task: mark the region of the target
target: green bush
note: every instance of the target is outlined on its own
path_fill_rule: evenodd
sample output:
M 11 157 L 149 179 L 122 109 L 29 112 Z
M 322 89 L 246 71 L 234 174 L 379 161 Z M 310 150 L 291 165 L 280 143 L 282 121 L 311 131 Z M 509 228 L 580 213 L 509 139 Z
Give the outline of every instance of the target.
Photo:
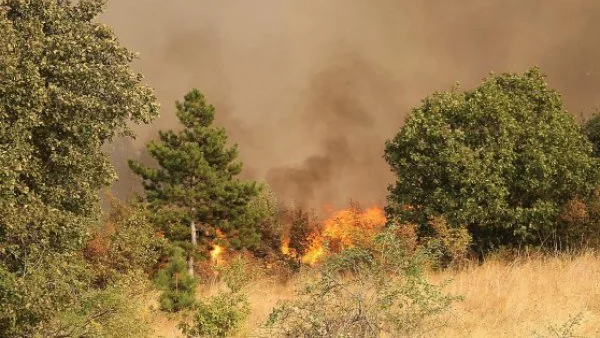
M 155 283 L 162 292 L 159 299 L 161 310 L 169 312 L 177 312 L 186 309 L 192 308 L 195 303 L 197 281 L 194 277 L 189 275 L 183 249 L 174 246 L 168 265 L 159 271 L 155 279 Z
M 78 303 L 56 315 L 51 322 L 41 326 L 39 332 L 35 337 L 75 337 L 98 338 L 118 338 L 125 337 L 138 338 L 149 337 L 151 324 L 145 314 L 145 302 L 150 290 L 147 284 L 142 280 L 135 278 L 129 281 L 125 279 L 104 289 L 91 289 L 81 295 Z M 137 284 L 135 288 L 131 283 Z
M 192 325 L 183 324 L 180 326 L 186 337 L 228 337 L 230 334 L 238 329 L 250 313 L 250 307 L 247 299 L 244 295 L 236 293 L 221 293 L 204 302 L 198 302 L 194 311 L 192 321 Z
M 231 267 L 225 269 L 221 269 L 227 286 L 227 291 L 218 294 L 206 300 L 197 302 L 191 318 L 183 322 L 179 325 L 186 337 L 228 337 L 240 328 L 243 323 L 250 313 L 250 306 L 247 295 L 243 291 L 244 287 L 247 285 L 251 278 L 251 274 L 247 270 L 241 258 L 239 258 L 232 263 Z
M 147 212 L 142 205 L 128 205 L 118 200 L 109 194 L 107 197 L 111 207 L 103 225 L 94 231 L 84 250 L 84 256 L 91 265 L 94 273 L 94 284 L 98 287 L 103 287 L 111 283 L 122 275 L 132 275 L 145 276 L 150 275 L 157 265 L 160 256 L 165 254 L 166 240 L 157 233 L 147 217 Z
M 377 337 L 385 333 L 395 337 L 418 334 L 433 323 L 428 320 L 447 309 L 456 298 L 444 295 L 439 287 L 428 283 L 421 274 L 419 260 L 407 252 L 393 232 L 386 232 L 377 236 L 371 250 L 352 248 L 332 256 L 319 270 L 315 280 L 306 284 L 300 291 L 297 299 L 281 303 L 273 309 L 265 328 L 265 335 L 271 337 Z

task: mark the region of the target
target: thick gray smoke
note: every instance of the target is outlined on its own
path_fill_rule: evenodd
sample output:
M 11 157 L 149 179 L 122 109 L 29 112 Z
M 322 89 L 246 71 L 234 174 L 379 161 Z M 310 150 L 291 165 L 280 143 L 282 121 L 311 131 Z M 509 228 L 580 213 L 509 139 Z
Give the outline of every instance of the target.
M 392 178 L 382 157 L 384 141 L 397 131 L 409 110 L 431 91 L 448 89 L 458 80 L 466 87 L 475 85 L 490 72 L 523 71 L 533 65 L 541 66 L 551 85 L 563 93 L 568 108 L 573 114 L 589 113 L 600 101 L 600 44 L 596 32 L 600 32 L 600 2 L 595 0 L 520 0 L 488 1 L 328 0 L 252 0 L 169 0 L 112 0 L 101 20 L 112 26 L 125 45 L 141 54 L 136 66 L 156 90 L 163 107 L 162 116 L 154 125 L 137 128 L 138 138 L 135 142 L 120 142 L 114 145 L 113 156 L 121 176 L 117 186 L 122 194 L 130 193 L 133 186 L 125 164 L 126 159 L 139 157 L 144 143 L 156 136 L 158 129 L 177 127 L 172 104 L 194 86 L 201 89 L 217 108 L 217 121 L 228 129 L 231 140 L 239 145 L 248 178 L 266 179 L 282 199 L 295 204 L 319 208 L 326 204 L 338 206 L 351 198 L 368 203 L 382 203 Z

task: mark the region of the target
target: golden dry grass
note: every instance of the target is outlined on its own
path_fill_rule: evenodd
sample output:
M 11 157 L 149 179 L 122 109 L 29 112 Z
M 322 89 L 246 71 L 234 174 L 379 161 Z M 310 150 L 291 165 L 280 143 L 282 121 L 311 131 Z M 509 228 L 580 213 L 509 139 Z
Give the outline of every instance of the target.
M 574 328 L 573 333 L 579 336 L 592 337 L 600 337 L 600 256 L 595 254 L 584 254 L 576 256 L 567 256 L 520 259 L 513 262 L 492 260 L 480 265 L 473 265 L 458 271 L 447 271 L 429 274 L 429 279 L 435 284 L 451 278 L 452 282 L 446 287 L 446 291 L 454 295 L 462 295 L 464 299 L 454 305 L 452 310 L 442 318 L 447 324 L 428 335 L 432 337 L 536 337 L 535 333 L 548 337 L 563 337 L 552 333 L 548 328 L 551 325 L 560 326 L 574 316 L 581 314 L 581 321 Z M 249 288 L 250 299 L 252 306 L 252 314 L 238 336 L 249 337 L 266 320 L 272 308 L 279 300 L 288 299 L 294 296 L 295 285 L 302 278 L 301 276 L 284 285 L 275 278 L 262 278 L 252 283 Z M 156 327 L 156 337 L 173 338 L 178 336 L 175 321 L 157 315 Z M 216 286 L 203 289 L 203 294 L 215 292 Z
M 548 330 L 548 326 L 553 325 L 559 326 L 569 320 L 571 316 L 582 315 L 581 323 L 574 328 L 573 333 L 580 336 L 593 337 L 600 337 L 600 256 L 593 254 L 525 259 L 510 263 L 495 260 L 489 261 L 482 265 L 468 268 L 458 272 L 446 272 L 431 276 L 432 281 L 449 278 L 453 280 L 446 290 L 451 293 L 464 296 L 464 300 L 456 305 L 451 314 L 447 315 L 448 325 L 435 334 L 440 337 L 533 337 L 535 332 L 551 337 L 557 337 Z

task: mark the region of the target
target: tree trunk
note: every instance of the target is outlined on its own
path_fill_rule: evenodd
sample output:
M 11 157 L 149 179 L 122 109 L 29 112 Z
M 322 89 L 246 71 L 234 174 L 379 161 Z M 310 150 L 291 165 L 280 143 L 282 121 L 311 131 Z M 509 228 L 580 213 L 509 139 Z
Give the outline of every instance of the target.
M 197 236 L 195 224 L 193 220 L 192 220 L 190 224 L 191 235 L 192 247 L 192 251 L 196 249 L 197 243 Z M 190 275 L 190 276 L 194 277 L 194 261 L 193 252 L 189 254 L 188 261 L 188 271 Z

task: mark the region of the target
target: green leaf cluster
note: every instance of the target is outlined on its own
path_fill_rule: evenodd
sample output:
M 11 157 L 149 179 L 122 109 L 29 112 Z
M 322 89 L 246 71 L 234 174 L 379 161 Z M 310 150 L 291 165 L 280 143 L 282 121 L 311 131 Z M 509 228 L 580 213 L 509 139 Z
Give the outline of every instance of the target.
M 600 157 L 600 112 L 597 112 L 583 124 L 583 130 L 585 134 L 589 140 L 592 144 L 594 149 L 594 157 Z
M 389 188 L 387 212 L 391 220 L 419 224 L 421 236 L 428 236 L 427 219 L 441 215 L 454 227 L 467 226 L 472 236 L 476 249 L 482 252 L 502 246 L 544 245 L 553 246 L 557 240 L 558 215 L 563 204 L 575 196 L 588 196 L 599 183 L 598 161 L 592 157 L 592 147 L 571 115 L 564 109 L 559 93 L 549 88 L 540 69 L 533 68 L 523 74 L 509 74 L 491 75 L 476 88 L 465 92 L 437 92 L 424 99 L 421 105 L 413 109 L 398 134 L 386 143 L 385 157 L 396 177 L 396 183 Z

